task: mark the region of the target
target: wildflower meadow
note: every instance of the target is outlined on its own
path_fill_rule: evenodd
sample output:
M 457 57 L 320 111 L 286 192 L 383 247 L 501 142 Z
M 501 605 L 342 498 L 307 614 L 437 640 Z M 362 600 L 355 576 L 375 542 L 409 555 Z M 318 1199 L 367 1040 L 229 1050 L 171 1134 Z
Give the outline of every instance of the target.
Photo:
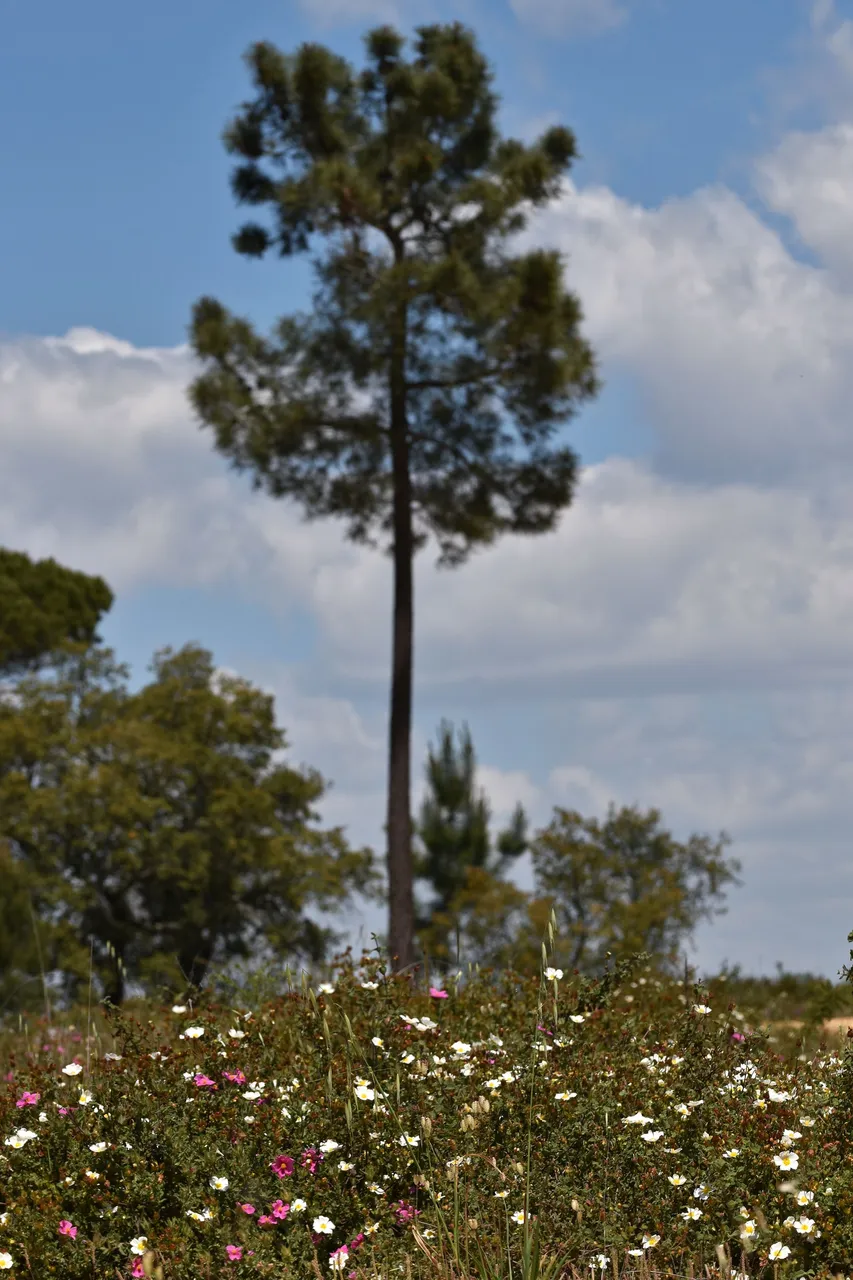
M 815 1276 L 850 1272 L 853 1255 L 850 1131 L 853 1057 L 834 1048 L 786 1055 L 729 1000 L 725 981 L 703 987 L 659 975 L 641 958 L 623 962 L 595 980 L 550 967 L 545 945 L 540 974 L 457 972 L 441 986 L 416 987 L 411 976 L 389 974 L 377 957 L 339 958 L 326 981 L 291 980 L 277 997 L 251 1007 L 228 1007 L 206 1000 L 131 1016 L 107 1006 L 75 1029 L 19 1020 L 4 1033 L 4 1086 L 0 1103 L 0 1269 L 32 1278 L 153 1277 L 157 1280 L 345 1275 L 348 1280 L 378 1280 L 396 1275 L 556 1280 L 558 1276 L 638 1274 Z

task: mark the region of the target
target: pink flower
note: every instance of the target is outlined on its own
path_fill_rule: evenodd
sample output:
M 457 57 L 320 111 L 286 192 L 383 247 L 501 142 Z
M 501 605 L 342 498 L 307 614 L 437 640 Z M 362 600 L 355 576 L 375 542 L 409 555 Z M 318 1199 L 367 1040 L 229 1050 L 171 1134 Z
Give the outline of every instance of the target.
M 238 1069 L 236 1072 L 223 1071 L 222 1074 L 224 1078 L 233 1083 L 240 1084 L 246 1084 L 246 1077 L 242 1071 Z
M 239 1206 L 244 1213 L 248 1215 L 251 1215 L 255 1213 L 255 1208 L 252 1204 L 248 1203 L 239 1203 L 238 1201 Z
M 312 1175 L 316 1172 L 319 1162 L 323 1161 L 325 1157 L 312 1146 L 302 1152 L 302 1167 L 308 1167 Z
M 448 998 L 448 993 L 445 991 L 434 987 L 430 987 L 429 992 L 430 996 L 437 999 L 441 999 Z
M 215 1089 L 217 1087 L 214 1081 L 206 1075 L 202 1073 L 196 1073 L 193 1079 L 196 1086 L 202 1088 L 211 1088 Z
M 137 1256 L 133 1259 L 132 1263 L 131 1274 L 134 1280 L 144 1280 L 145 1275 L 142 1258 Z
M 280 1178 L 293 1175 L 295 1166 L 295 1162 L 292 1157 L 285 1155 L 280 1155 L 275 1158 L 270 1166 L 273 1172 Z
M 290 1208 L 289 1204 L 284 1204 L 279 1198 L 272 1206 L 270 1211 L 274 1218 L 278 1219 L 282 1219 L 286 1218 Z
M 359 1232 L 357 1236 L 350 1242 L 349 1248 L 353 1250 L 358 1249 L 364 1241 L 365 1237 L 363 1232 Z
M 745 1038 L 743 1034 L 735 1031 L 731 1035 L 731 1039 L 736 1042 L 742 1042 Z
M 402 1222 L 407 1221 L 414 1216 L 420 1216 L 421 1211 L 412 1207 L 404 1201 L 400 1201 L 396 1213 L 398 1222 Z
M 330 1264 L 332 1259 L 338 1258 L 344 1261 L 348 1258 L 349 1250 L 346 1244 L 344 1244 L 330 1254 Z
M 259 1225 L 275 1225 L 276 1219 L 273 1217 L 267 1214 L 259 1216 L 258 1221 Z
M 228 1258 L 232 1261 L 238 1261 L 242 1259 L 243 1254 L 243 1250 L 241 1246 L 231 1245 L 226 1245 L 226 1251 Z
M 72 1224 L 69 1220 L 61 1220 L 59 1224 L 58 1231 L 60 1235 L 70 1236 L 72 1238 L 76 1237 L 77 1233 L 77 1227 Z
M 41 1093 L 25 1091 L 20 1099 L 17 1100 L 16 1107 L 19 1108 L 30 1105 L 36 1105 L 40 1099 Z

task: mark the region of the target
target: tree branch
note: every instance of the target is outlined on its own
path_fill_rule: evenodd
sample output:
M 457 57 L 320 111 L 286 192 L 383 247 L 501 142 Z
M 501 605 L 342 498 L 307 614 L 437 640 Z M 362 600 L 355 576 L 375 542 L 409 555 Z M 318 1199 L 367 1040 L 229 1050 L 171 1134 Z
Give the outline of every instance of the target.
M 407 381 L 405 385 L 407 391 L 453 389 L 478 382 L 492 379 L 500 375 L 503 371 L 503 365 L 497 365 L 493 367 L 469 376 L 455 379 L 430 379 L 411 381 Z

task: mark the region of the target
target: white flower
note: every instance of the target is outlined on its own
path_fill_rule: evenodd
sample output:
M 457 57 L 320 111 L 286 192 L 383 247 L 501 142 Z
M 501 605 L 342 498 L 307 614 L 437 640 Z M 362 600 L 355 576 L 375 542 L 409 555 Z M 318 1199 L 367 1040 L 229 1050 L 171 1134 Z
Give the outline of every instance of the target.
M 667 1180 L 672 1185 L 676 1187 L 684 1185 L 687 1180 L 683 1175 L 677 1173 L 669 1176 Z
M 146 1251 L 147 1237 L 143 1235 L 133 1238 L 130 1242 L 130 1249 L 133 1254 L 144 1255 Z
M 404 1146 L 415 1147 L 420 1144 L 420 1136 L 411 1136 L 407 1134 L 402 1134 L 399 1139 L 399 1145 Z
M 773 1163 L 777 1165 L 780 1169 L 789 1170 L 796 1170 L 798 1166 L 799 1160 L 797 1153 L 792 1151 L 786 1151 L 773 1156 Z
M 78 1101 L 80 1105 L 87 1106 L 93 1101 L 93 1094 L 90 1092 L 85 1090 L 80 1093 Z
M 578 1096 L 576 1092 L 572 1091 L 566 1091 L 555 1094 L 555 1099 L 560 1100 L 570 1100 Z
M 194 1026 L 186 1028 L 184 1035 L 185 1037 L 193 1039 L 200 1038 L 204 1035 L 204 1027 Z
M 312 1226 L 315 1233 L 326 1234 L 332 1234 L 336 1225 L 324 1216 L 318 1216 L 313 1221 Z
M 642 1242 L 642 1248 L 645 1250 L 656 1247 L 661 1238 L 659 1234 L 644 1234 Z
M 210 1209 L 205 1208 L 202 1212 L 198 1212 L 190 1210 L 186 1211 L 186 1216 L 188 1216 L 195 1221 L 202 1222 L 210 1220 L 212 1216 L 212 1213 Z
M 519 1224 L 524 1224 L 526 1220 L 526 1216 L 524 1210 L 517 1210 L 511 1216 L 512 1220 Z
M 792 1223 L 794 1228 L 799 1234 L 808 1236 L 815 1232 L 815 1221 L 804 1215 Z
M 781 1242 L 775 1242 L 770 1246 L 769 1253 L 770 1260 L 784 1260 L 789 1256 L 791 1251 L 789 1247 Z
M 703 1216 L 703 1210 L 693 1207 L 689 1207 L 680 1215 L 684 1220 L 697 1221 Z
M 100 1141 L 89 1145 L 89 1150 L 94 1153 L 101 1153 L 107 1149 L 108 1145 L 105 1141 Z
M 814 1192 L 810 1191 L 802 1190 L 795 1196 L 797 1204 L 804 1207 L 814 1201 Z
M 459 1056 L 463 1056 L 469 1053 L 471 1049 L 471 1044 L 457 1040 L 451 1047 L 454 1052 Z
M 62 1068 L 62 1073 L 68 1076 L 75 1076 L 81 1073 L 83 1069 L 82 1065 L 77 1063 L 70 1063 Z
M 29 1141 L 36 1139 L 38 1135 L 35 1132 L 25 1128 L 19 1128 L 14 1135 L 5 1139 L 5 1145 L 12 1147 L 14 1149 L 20 1149 Z
M 182 1014 L 186 1012 L 188 1006 L 182 1005 L 177 1004 L 172 1006 L 172 1012 L 176 1014 Z
M 653 1119 L 649 1117 L 645 1117 L 641 1111 L 623 1118 L 623 1124 L 649 1124 L 653 1123 Z
M 544 970 L 544 975 L 547 980 L 559 981 L 564 977 L 562 969 L 549 967 Z
M 692 1009 L 695 1013 L 703 1015 L 711 1013 L 711 1007 L 704 1004 L 695 1004 Z
M 789 1101 L 791 1098 L 791 1094 L 786 1091 L 778 1091 L 772 1088 L 768 1088 L 768 1097 L 770 1101 L 778 1102 Z
M 605 1254 L 598 1254 L 595 1259 L 589 1263 L 590 1268 L 605 1270 L 610 1264 L 610 1260 Z
M 355 1093 L 358 1098 L 364 1101 L 373 1101 L 375 1097 L 375 1091 L 366 1084 L 359 1084 L 355 1089 Z
M 246 1037 L 246 1032 L 240 1029 L 232 1028 L 228 1032 L 229 1037 L 239 1040 Z
M 709 1192 L 708 1187 L 704 1184 L 700 1184 L 694 1189 L 693 1193 L 694 1197 L 706 1202 L 709 1197 Z
M 219 1191 L 224 1191 L 228 1189 L 229 1185 L 229 1179 L 224 1176 L 211 1176 L 209 1183 L 212 1189 Z
M 321 983 L 318 988 L 318 993 L 329 994 L 333 994 L 335 990 L 334 986 L 329 983 Z
M 757 1226 L 755 1220 L 749 1219 L 743 1223 L 740 1234 L 742 1239 L 747 1239 L 753 1237 L 757 1231 Z
M 656 1143 L 663 1135 L 663 1131 L 653 1130 L 655 1131 L 647 1131 L 641 1135 L 641 1139 L 649 1143 Z
M 378 983 L 374 981 L 367 981 L 361 983 L 362 988 L 369 990 L 374 990 L 378 988 Z
M 307 1208 L 307 1203 L 303 1198 L 298 1198 L 291 1202 L 291 1213 L 297 1213 L 304 1212 Z
M 799 1117 L 801 1123 L 805 1128 L 809 1128 L 813 1127 L 816 1123 L 815 1119 L 809 1116 L 804 1115 Z
M 570 1016 L 570 1020 L 574 1023 L 578 1024 L 583 1023 L 586 1019 L 586 1015 L 582 1014 L 575 1014 Z
M 737 1157 L 740 1153 L 740 1149 L 736 1148 L 730 1148 L 722 1152 L 723 1158 L 732 1159 Z
M 14 1264 L 12 1255 L 4 1251 L 0 1251 L 0 1270 L 7 1270 L 12 1268 Z
M 334 1140 L 330 1139 L 320 1143 L 319 1150 L 325 1154 L 330 1153 L 340 1148 L 340 1144 Z
M 384 1048 L 384 1041 L 381 1037 L 373 1036 L 371 1042 L 376 1047 Z

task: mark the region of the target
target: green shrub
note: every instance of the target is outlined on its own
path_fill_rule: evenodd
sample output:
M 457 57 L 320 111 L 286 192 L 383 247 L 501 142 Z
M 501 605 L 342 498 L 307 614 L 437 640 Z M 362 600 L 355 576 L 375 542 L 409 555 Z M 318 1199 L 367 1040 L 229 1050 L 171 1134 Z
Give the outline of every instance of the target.
M 653 1265 L 681 1276 L 730 1265 L 749 1275 L 769 1266 L 793 1277 L 851 1269 L 853 1188 L 850 1148 L 853 1058 L 824 1051 L 786 1061 L 728 1005 L 725 982 L 708 992 L 624 963 L 602 979 L 469 972 L 431 995 L 364 956 L 357 974 L 348 956 L 316 991 L 303 982 L 255 1010 L 210 1004 L 140 1017 L 108 1010 L 86 1033 L 35 1025 L 6 1035 L 7 1079 L 0 1100 L 0 1260 L 9 1255 L 15 1274 L 76 1280 L 162 1273 L 165 1280 L 227 1276 L 396 1275 L 402 1265 L 445 1274 L 535 1278 L 534 1244 L 596 1278 L 600 1265 L 645 1272 Z

